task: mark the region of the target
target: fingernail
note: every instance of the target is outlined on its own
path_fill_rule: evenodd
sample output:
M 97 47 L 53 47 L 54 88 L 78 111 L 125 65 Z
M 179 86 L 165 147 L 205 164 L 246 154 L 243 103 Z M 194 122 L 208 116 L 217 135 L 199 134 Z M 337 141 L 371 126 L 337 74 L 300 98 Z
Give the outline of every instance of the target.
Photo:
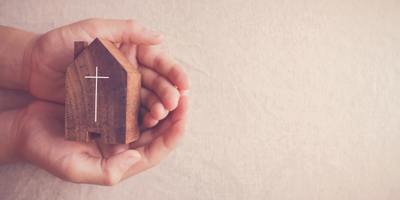
M 146 33 L 151 35 L 154 36 L 158 36 L 162 34 L 161 32 L 152 31 L 148 30 L 146 30 Z
M 136 163 L 141 159 L 137 157 L 129 157 L 127 158 L 122 162 L 122 166 L 121 167 L 125 170 L 126 170 Z

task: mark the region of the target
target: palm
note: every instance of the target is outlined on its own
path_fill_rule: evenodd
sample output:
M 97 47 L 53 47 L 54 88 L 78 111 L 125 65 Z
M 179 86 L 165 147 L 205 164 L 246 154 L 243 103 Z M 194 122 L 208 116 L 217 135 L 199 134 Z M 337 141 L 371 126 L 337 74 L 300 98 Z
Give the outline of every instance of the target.
M 64 106 L 57 104 L 38 100 L 29 105 L 21 121 L 22 121 L 20 134 L 23 139 L 23 153 L 30 162 L 37 165 L 61 178 L 64 178 L 62 171 L 68 170 L 63 167 L 63 163 L 74 162 L 73 159 L 77 162 L 82 159 L 82 155 L 85 154 L 97 157 L 102 157 L 99 151 L 93 143 L 68 142 L 64 141 Z

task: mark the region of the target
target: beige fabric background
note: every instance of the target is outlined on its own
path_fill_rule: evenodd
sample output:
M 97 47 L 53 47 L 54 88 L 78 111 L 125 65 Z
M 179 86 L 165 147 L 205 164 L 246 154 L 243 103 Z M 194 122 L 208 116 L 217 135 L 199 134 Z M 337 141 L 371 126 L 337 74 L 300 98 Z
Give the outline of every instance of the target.
M 34 166 L 27 164 L 17 164 L 0 167 L 0 199 L 76 199 L 285 199 L 400 199 L 400 1 L 371 0 L 335 1 L 304 0 L 300 1 L 274 0 L 247 1 L 243 0 L 201 1 L 174 0 L 170 1 L 108 0 L 56 0 L 1 0 L 0 5 L 0 24 L 11 26 L 39 33 L 80 20 L 93 17 L 121 19 L 136 19 L 147 28 L 164 32 L 167 36 L 162 48 L 174 56 L 187 68 L 193 83 L 191 95 L 193 101 L 190 117 L 190 127 L 180 146 L 158 166 L 112 187 L 72 184 L 61 180 Z

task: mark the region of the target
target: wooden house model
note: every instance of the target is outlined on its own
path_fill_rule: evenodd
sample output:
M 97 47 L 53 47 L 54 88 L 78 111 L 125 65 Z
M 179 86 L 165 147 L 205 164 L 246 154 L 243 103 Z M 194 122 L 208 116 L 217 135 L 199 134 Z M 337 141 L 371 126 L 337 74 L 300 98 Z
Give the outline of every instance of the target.
M 65 139 L 68 140 L 86 142 L 99 137 L 103 142 L 111 144 L 126 144 L 138 139 L 140 135 L 139 122 L 140 99 L 141 76 L 136 68 L 119 50 L 114 44 L 109 41 L 96 38 L 88 47 L 86 42 L 75 42 L 75 58 L 73 63 L 67 68 L 66 75 L 65 129 Z

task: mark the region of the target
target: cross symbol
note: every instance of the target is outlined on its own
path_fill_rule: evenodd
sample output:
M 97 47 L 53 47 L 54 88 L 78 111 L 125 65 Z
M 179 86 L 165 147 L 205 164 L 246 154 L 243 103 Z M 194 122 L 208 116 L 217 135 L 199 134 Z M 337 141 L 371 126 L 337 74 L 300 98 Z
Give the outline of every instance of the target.
M 102 76 L 98 76 L 98 68 L 96 65 L 96 76 L 85 76 L 85 78 L 94 78 L 96 79 L 95 92 L 95 123 L 97 120 L 97 88 L 98 78 L 110 78 L 108 77 Z

